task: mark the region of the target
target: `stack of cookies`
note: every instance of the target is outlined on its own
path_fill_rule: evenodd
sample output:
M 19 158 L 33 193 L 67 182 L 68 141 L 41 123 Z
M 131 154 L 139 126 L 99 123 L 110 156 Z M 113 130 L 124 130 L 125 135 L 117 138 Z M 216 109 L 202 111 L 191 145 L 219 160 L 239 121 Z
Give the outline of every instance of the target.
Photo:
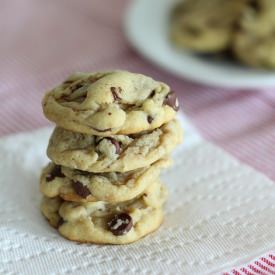
M 77 73 L 72 75 L 61 84 L 46 94 L 43 100 L 43 109 L 46 117 L 57 124 L 50 139 L 47 151 L 48 156 L 52 161 L 43 169 L 40 180 L 40 189 L 44 196 L 41 205 L 42 212 L 52 226 L 58 229 L 61 235 L 69 239 L 81 242 L 123 244 L 136 241 L 159 227 L 163 219 L 163 205 L 166 199 L 166 191 L 159 179 L 160 171 L 170 164 L 169 154 L 176 145 L 181 142 L 182 132 L 178 122 L 175 117 L 179 107 L 175 93 L 165 84 L 144 75 L 121 71 L 97 73 Z
M 274 36 L 275 28 L 275 0 L 206 0 L 183 0 L 177 3 L 171 14 L 171 18 L 170 35 L 173 42 L 177 47 L 189 49 L 197 53 L 225 53 L 250 66 L 256 67 L 275 68 L 275 40 Z

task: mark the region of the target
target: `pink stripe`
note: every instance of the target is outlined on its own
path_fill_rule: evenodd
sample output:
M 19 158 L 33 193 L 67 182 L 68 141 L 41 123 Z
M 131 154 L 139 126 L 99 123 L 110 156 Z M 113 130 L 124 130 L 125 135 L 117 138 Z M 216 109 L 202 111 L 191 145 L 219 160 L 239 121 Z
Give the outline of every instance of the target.
M 272 267 L 275 267 L 275 264 L 274 264 L 270 261 L 267 259 L 263 257 L 261 258 L 260 258 L 264 263 Z
M 259 261 L 255 261 L 255 264 L 259 267 L 268 272 L 271 274 L 275 274 L 275 271 L 271 270 L 270 268 L 266 266 L 262 263 Z
M 266 273 L 265 273 L 259 269 L 254 266 L 250 264 L 248 266 L 255 274 L 266 275 Z
M 245 268 L 241 268 L 240 270 L 246 274 L 248 275 L 252 275 L 254 274 L 250 272 Z
M 271 262 L 275 259 L 275 254 L 268 254 L 268 255 L 261 257 L 258 259 L 252 261 L 246 265 L 237 268 L 233 268 L 230 272 L 224 272 L 223 275 L 228 274 L 232 275 L 233 274 L 245 274 L 249 275 L 258 274 L 262 275 L 275 274 L 275 263 Z

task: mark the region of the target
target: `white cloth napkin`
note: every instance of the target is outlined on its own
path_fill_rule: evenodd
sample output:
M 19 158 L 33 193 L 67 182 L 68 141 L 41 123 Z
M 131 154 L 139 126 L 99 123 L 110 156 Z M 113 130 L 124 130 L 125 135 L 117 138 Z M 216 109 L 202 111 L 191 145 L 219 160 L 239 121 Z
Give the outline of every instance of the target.
M 153 234 L 131 245 L 120 246 L 79 244 L 65 240 L 57 231 L 49 226 L 40 213 L 39 207 L 40 197 L 38 183 L 40 170 L 47 161 L 45 151 L 51 129 L 41 129 L 34 132 L 15 135 L 0 140 L 0 175 L 1 180 L 0 199 L 1 203 L 0 214 L 0 274 L 143 274 L 204 274 L 220 272 L 234 265 L 241 264 L 275 247 L 275 184 L 263 175 L 240 163 L 220 149 L 202 140 L 185 120 L 186 143 L 174 152 L 174 166 L 163 174 L 163 179 L 171 193 L 167 202 L 165 220 L 161 228 Z

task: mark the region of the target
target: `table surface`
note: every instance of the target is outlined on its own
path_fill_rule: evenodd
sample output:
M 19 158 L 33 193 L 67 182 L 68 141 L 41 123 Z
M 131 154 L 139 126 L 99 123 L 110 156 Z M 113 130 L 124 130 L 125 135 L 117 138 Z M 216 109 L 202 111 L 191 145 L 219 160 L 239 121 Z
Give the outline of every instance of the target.
M 11 1 L 5 0 L 1 2 L 0 19 L 0 131 L 1 136 L 49 125 L 48 121 L 42 116 L 41 101 L 44 92 L 63 80 L 67 75 L 74 71 L 97 71 L 109 69 L 125 69 L 150 75 L 155 78 L 166 82 L 178 93 L 182 108 L 204 137 L 220 146 L 231 153 L 239 159 L 258 169 L 271 178 L 275 180 L 275 171 L 274 167 L 275 159 L 275 93 L 274 89 L 262 90 L 228 90 L 221 88 L 206 87 L 177 78 L 156 68 L 141 57 L 130 47 L 125 38 L 122 28 L 122 21 L 127 4 L 126 0 L 110 1 L 107 6 L 105 1 L 97 0 L 46 0 L 17 0 Z

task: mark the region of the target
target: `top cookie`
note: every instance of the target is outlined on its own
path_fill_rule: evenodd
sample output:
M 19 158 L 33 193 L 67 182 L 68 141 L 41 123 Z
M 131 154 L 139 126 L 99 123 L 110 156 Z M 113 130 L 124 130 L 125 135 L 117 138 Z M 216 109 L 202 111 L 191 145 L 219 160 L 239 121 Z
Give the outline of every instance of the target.
M 77 73 L 72 75 L 60 85 L 55 88 L 46 94 L 43 100 L 43 110 L 46 117 L 60 126 L 66 129 L 82 133 L 104 136 L 119 134 L 127 135 L 157 128 L 174 118 L 179 107 L 177 98 L 175 94 L 166 84 L 156 81 L 149 77 L 124 71 L 113 71 L 115 72 L 91 73 Z
M 222 51 L 228 48 L 231 42 L 235 23 L 243 9 L 246 0 L 188 0 L 179 2 L 172 12 L 171 17 L 171 25 L 170 32 L 172 41 L 179 47 L 188 48 L 198 52 L 213 52 Z

